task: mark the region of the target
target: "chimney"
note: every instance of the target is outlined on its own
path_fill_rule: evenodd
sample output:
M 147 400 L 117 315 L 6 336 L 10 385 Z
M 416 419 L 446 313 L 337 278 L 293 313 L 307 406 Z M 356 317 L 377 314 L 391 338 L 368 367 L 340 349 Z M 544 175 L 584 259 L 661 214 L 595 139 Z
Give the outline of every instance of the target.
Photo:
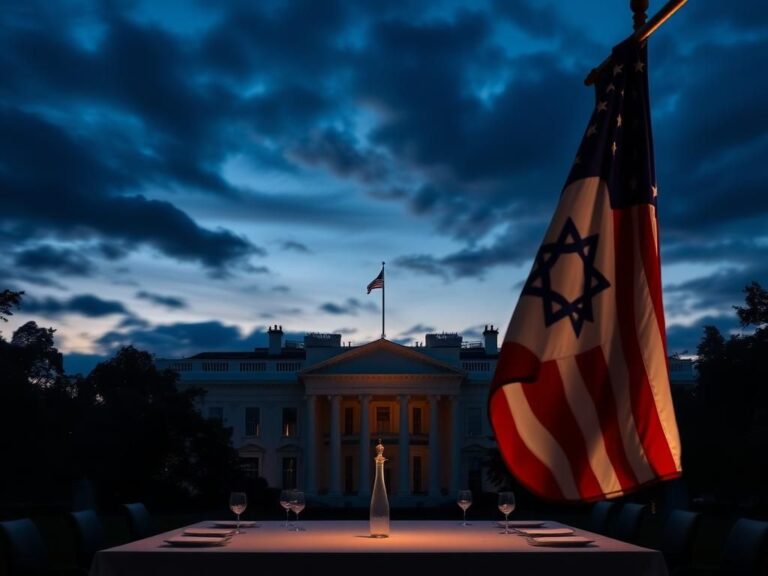
M 275 325 L 274 327 L 270 326 L 268 331 L 269 339 L 269 345 L 268 354 L 271 356 L 276 356 L 281 353 L 282 345 L 282 339 L 283 333 L 282 326 Z
M 483 333 L 484 339 L 484 347 L 486 354 L 498 354 L 498 342 L 497 344 L 498 329 L 495 329 L 492 324 L 490 327 L 487 324 Z

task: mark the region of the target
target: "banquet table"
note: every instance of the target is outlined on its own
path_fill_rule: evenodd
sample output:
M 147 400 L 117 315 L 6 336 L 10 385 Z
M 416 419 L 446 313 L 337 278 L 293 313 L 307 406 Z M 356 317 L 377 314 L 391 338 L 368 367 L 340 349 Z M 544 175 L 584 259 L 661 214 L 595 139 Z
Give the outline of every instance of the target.
M 439 573 L 513 574 L 517 576 L 577 575 L 666 576 L 667 570 L 662 553 L 575 528 L 575 534 L 593 539 L 594 543 L 581 547 L 543 547 L 531 545 L 526 538 L 518 534 L 504 534 L 497 523 L 489 520 L 476 520 L 466 527 L 455 521 L 392 521 L 389 538 L 370 538 L 367 520 L 303 521 L 299 524 L 305 531 L 288 531 L 281 521 L 263 521 L 234 536 L 223 546 L 199 548 L 181 548 L 168 545 L 163 540 L 179 535 L 187 528 L 211 527 L 213 522 L 203 522 L 97 552 L 91 565 L 90 576 L 194 576 L 245 575 L 294 576 L 312 574 L 352 574 L 357 572 L 362 576 L 428 576 Z M 547 522 L 546 527 L 565 527 L 558 522 Z

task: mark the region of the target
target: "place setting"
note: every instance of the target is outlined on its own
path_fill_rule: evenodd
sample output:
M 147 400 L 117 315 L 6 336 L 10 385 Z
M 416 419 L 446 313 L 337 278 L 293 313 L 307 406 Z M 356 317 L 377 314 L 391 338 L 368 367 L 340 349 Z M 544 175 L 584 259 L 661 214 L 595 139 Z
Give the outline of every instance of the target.
M 200 547 L 221 546 L 227 544 L 235 535 L 243 533 L 243 528 L 259 526 L 254 521 L 241 521 L 240 516 L 247 507 L 247 495 L 243 492 L 231 492 L 229 500 L 229 508 L 236 516 L 235 520 L 227 520 L 213 521 L 211 526 L 198 527 L 198 526 L 185 528 L 180 534 L 164 539 L 164 544 L 179 547 Z

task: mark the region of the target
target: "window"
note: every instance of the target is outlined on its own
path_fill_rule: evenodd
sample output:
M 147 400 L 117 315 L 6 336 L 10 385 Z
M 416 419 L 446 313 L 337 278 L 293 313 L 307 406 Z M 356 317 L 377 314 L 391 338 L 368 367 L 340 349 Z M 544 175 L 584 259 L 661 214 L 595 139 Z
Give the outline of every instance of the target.
M 380 406 L 376 408 L 376 432 L 381 433 L 390 433 L 390 408 L 387 406 Z
M 295 489 L 297 486 L 297 457 L 283 457 L 282 462 L 282 488 L 287 489 Z
M 350 435 L 354 434 L 354 407 L 345 407 L 344 412 L 344 435 Z
M 212 420 L 217 420 L 223 423 L 223 407 L 208 407 L 208 418 Z
M 240 463 L 240 467 L 246 477 L 254 479 L 259 477 L 259 471 L 260 459 L 257 457 L 249 457 L 245 458 L 241 458 Z
M 282 437 L 291 437 L 297 435 L 297 408 L 293 407 L 284 407 L 282 413 Z
M 412 434 L 420 434 L 423 432 L 422 427 L 422 407 L 412 407 Z
M 260 436 L 260 407 L 245 407 L 245 436 Z
M 412 475 L 412 488 L 414 493 L 423 492 L 423 462 L 421 456 L 413 456 Z
M 466 413 L 466 436 L 482 436 L 482 412 L 480 407 L 474 406 L 472 407 L 468 407 Z

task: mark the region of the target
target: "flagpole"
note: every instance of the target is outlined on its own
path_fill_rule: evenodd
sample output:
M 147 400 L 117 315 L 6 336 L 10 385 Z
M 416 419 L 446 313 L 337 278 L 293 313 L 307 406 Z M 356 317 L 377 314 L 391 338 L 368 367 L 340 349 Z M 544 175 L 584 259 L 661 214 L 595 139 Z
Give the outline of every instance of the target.
M 385 288 L 386 284 L 384 276 L 384 270 L 385 262 L 382 261 L 382 331 L 381 338 L 385 340 Z
M 633 11 L 634 31 L 632 35 L 638 42 L 642 42 L 646 40 L 665 22 L 687 2 L 687 0 L 670 0 L 649 20 L 645 22 L 645 11 L 648 5 L 648 0 L 631 0 L 630 4 Z M 591 85 L 595 83 L 600 72 L 603 69 L 610 63 L 610 56 L 599 65 L 591 70 L 584 81 L 584 85 Z

